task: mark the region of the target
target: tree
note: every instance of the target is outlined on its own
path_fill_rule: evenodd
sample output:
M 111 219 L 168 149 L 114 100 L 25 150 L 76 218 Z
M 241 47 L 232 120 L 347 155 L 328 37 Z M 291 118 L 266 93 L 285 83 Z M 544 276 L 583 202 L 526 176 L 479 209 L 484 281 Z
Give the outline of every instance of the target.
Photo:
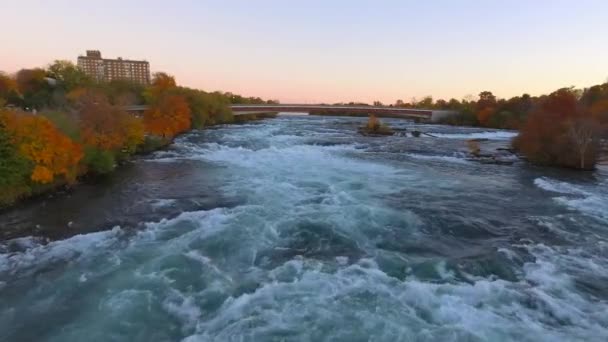
M 154 104 L 150 106 L 144 113 L 144 124 L 147 131 L 165 138 L 171 138 L 177 134 L 184 132 L 191 127 L 190 109 L 184 96 L 178 95 L 164 95 Z
M 490 119 L 494 112 L 494 108 L 490 107 L 484 107 L 477 112 L 477 118 L 479 123 L 483 126 L 489 126 L 489 123 Z
M 13 103 L 19 96 L 16 82 L 14 79 L 2 72 L 0 72 L 0 99 L 4 100 L 5 103 Z
M 143 95 L 145 90 L 144 86 L 138 83 L 127 80 L 113 80 L 102 85 L 102 89 L 107 96 L 111 104 L 119 106 L 136 105 L 146 103 Z
M 32 181 L 43 184 L 53 182 L 57 176 L 68 182 L 75 181 L 78 171 L 78 165 L 83 155 L 81 146 L 75 143 L 69 138 L 61 133 L 47 118 L 20 112 L 9 112 L 4 115 L 6 128 L 13 137 L 13 141 L 19 153 L 33 164 L 33 169 L 30 177 Z
M 568 140 L 573 143 L 574 148 L 580 162 L 578 167 L 581 169 L 591 169 L 594 167 L 596 158 L 596 152 L 599 144 L 598 123 L 591 119 L 579 119 L 574 121 L 568 122 L 567 127 Z
M 137 146 L 143 142 L 144 132 L 142 121 L 126 112 L 119 107 L 110 104 L 106 95 L 99 91 L 95 90 L 77 90 L 68 96 L 74 104 L 79 114 L 80 130 L 81 139 L 85 146 L 90 146 L 105 151 L 117 152 L 123 150 L 128 153 L 132 153 L 136 151 Z
M 49 105 L 52 99 L 52 91 L 51 87 L 46 79 L 46 71 L 37 67 L 36 69 L 23 69 L 17 72 L 15 80 L 16 82 L 18 91 L 22 94 L 24 107 L 40 109 Z
M 158 72 L 153 75 L 151 86 L 147 88 L 144 92 L 144 97 L 147 103 L 152 104 L 159 100 L 162 95 L 167 93 L 170 90 L 176 88 L 176 82 L 174 77 L 167 74 L 163 72 Z
M 584 169 L 592 169 L 595 165 L 597 157 L 597 145 L 599 141 L 599 123 L 585 107 L 578 103 L 578 93 L 571 88 L 562 88 L 543 98 L 537 109 L 529 115 L 527 121 L 520 130 L 520 134 L 514 141 L 514 146 L 532 162 L 543 165 L 557 166 Z
M 495 97 L 492 92 L 488 91 L 484 91 L 479 94 L 479 99 L 477 103 L 479 109 L 482 109 L 490 107 L 495 107 L 497 102 Z
M 120 128 L 124 135 L 123 153 L 124 152 L 131 154 L 135 153 L 140 145 L 144 142 L 145 132 L 144 125 L 142 119 L 133 116 L 128 114 L 121 111 L 120 118 Z
M 608 96 L 606 99 L 597 101 L 591 106 L 590 111 L 591 115 L 594 120 L 598 121 L 601 126 L 602 135 L 608 136 Z
M 90 85 L 92 81 L 81 69 L 69 61 L 63 60 L 57 60 L 48 66 L 47 71 L 48 76 L 58 81 L 59 86 L 63 88 L 67 92 L 68 92 L 79 87 Z
M 30 191 L 28 184 L 30 174 L 32 169 L 31 164 L 27 159 L 20 155 L 14 143 L 12 134 L 6 128 L 5 119 L 6 113 L 0 112 L 0 189 L 3 189 L 0 193 L 0 205 L 10 204 L 17 198 Z
M 434 104 L 433 97 L 431 96 L 425 96 L 422 100 L 417 103 L 416 107 L 424 109 L 429 109 L 433 108 L 433 102 Z

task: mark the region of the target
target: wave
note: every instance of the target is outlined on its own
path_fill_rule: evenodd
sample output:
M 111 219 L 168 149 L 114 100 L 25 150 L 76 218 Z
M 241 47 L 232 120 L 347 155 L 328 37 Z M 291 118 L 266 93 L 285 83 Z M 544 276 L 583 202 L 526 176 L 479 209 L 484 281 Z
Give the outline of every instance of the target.
M 555 201 L 572 209 L 580 212 L 588 216 L 608 222 L 608 193 L 599 193 L 601 187 L 595 186 L 593 190 L 587 189 L 582 186 L 559 181 L 544 177 L 534 179 L 534 184 L 538 187 L 546 191 L 562 194 L 562 196 L 552 197 Z
M 432 155 L 427 155 L 411 153 L 405 153 L 406 156 L 416 159 L 423 160 L 438 161 L 455 163 L 462 164 L 471 164 L 469 161 L 461 157 L 452 156 Z
M 519 134 L 517 132 L 503 131 L 487 131 L 485 132 L 463 133 L 429 133 L 435 136 L 440 138 L 453 139 L 478 139 L 501 140 L 508 140 L 514 138 Z
M 115 227 L 111 230 L 84 234 L 76 235 L 67 239 L 54 241 L 47 243 L 40 241 L 34 237 L 20 238 L 28 242 L 25 244 L 20 244 L 22 248 L 16 251 L 0 254 L 0 274 L 28 274 L 40 268 L 47 267 L 51 264 L 60 263 L 76 260 L 81 257 L 103 251 L 118 243 L 124 232 L 120 227 Z M 14 244 L 15 240 L 6 242 L 8 244 Z
M 291 260 L 273 270 L 271 279 L 252 292 L 229 297 L 223 303 L 216 314 L 208 319 L 200 318 L 185 299 L 182 303 L 189 314 L 185 315 L 180 311 L 174 315 L 186 327 L 197 327 L 184 341 L 215 340 L 238 340 L 246 336 L 261 340 L 269 340 L 278 333 L 296 340 L 346 339 L 351 340 L 374 334 L 374 339 L 380 341 L 413 340 L 511 340 L 534 341 L 578 340 L 601 341 L 608 337 L 608 320 L 600 304 L 577 295 L 572 280 L 553 264 L 559 252 L 541 246 L 534 249 L 537 261 L 526 263 L 522 280 L 515 282 L 492 279 L 478 279 L 470 283 L 432 283 L 409 278 L 404 281 L 389 276 L 371 259 L 361 259 L 355 263 L 341 268 L 334 273 L 322 272 L 317 262 L 301 258 Z M 445 264 L 441 262 L 437 266 L 450 280 L 454 274 L 444 270 Z M 317 329 L 330 324 L 332 328 Z

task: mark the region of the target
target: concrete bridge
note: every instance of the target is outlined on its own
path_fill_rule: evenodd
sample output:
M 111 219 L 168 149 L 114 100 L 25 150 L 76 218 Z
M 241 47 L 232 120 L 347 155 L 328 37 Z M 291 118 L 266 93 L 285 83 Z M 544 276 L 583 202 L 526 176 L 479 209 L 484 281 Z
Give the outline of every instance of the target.
M 341 114 L 346 113 L 365 116 L 373 114 L 379 117 L 386 117 L 416 119 L 434 122 L 444 117 L 455 114 L 455 111 L 438 110 L 416 109 L 396 107 L 378 106 L 337 105 L 320 105 L 298 104 L 265 104 L 261 105 L 231 105 L 232 109 L 235 115 L 242 113 L 271 112 L 300 112 L 311 113 L 320 112 L 326 114 Z
M 234 115 L 241 115 L 286 112 L 309 113 L 337 114 L 336 115 L 347 113 L 357 115 L 365 116 L 373 114 L 379 117 L 387 117 L 412 119 L 435 122 L 444 117 L 456 114 L 456 111 L 417 109 L 395 107 L 379 106 L 336 105 L 320 105 L 298 104 L 257 104 L 253 105 L 245 104 L 230 105 Z M 137 105 L 135 106 L 128 106 L 124 109 L 130 112 L 142 112 L 147 109 L 147 105 Z

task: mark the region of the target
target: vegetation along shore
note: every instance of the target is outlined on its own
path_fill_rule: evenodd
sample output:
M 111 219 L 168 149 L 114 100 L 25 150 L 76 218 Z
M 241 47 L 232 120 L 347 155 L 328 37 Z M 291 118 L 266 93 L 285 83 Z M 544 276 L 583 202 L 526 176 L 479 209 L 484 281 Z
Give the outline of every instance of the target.
M 52 190 L 69 187 L 86 178 L 92 178 L 110 173 L 120 164 L 135 154 L 153 151 L 170 144 L 175 137 L 191 129 L 199 129 L 219 124 L 236 123 L 268 116 L 273 114 L 234 116 L 230 108 L 230 103 L 268 103 L 258 98 L 247 98 L 229 93 L 209 92 L 178 86 L 173 77 L 165 73 L 156 73 L 149 86 L 121 80 L 106 82 L 94 81 L 69 61 L 56 61 L 45 68 L 23 69 L 12 75 L 0 72 L 0 190 L 0 207 L 6 207 L 21 199 L 45 193 Z M 125 106 L 147 104 L 148 108 L 143 114 L 137 115 L 124 111 Z

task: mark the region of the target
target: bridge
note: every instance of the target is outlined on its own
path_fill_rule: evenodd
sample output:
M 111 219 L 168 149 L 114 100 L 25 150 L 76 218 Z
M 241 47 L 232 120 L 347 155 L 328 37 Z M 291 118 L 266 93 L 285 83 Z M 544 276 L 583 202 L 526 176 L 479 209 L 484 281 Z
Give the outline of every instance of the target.
M 334 114 L 338 115 L 343 114 L 349 114 L 365 116 L 373 114 L 379 117 L 386 117 L 412 119 L 434 122 L 451 115 L 456 114 L 456 111 L 442 110 L 420 109 L 380 106 L 335 105 L 284 104 L 256 104 L 252 105 L 246 104 L 235 104 L 230 106 L 235 115 L 246 115 L 268 113 L 290 112 L 301 113 L 320 113 L 328 115 Z M 148 109 L 146 105 L 125 106 L 124 109 L 130 112 L 142 112 Z

